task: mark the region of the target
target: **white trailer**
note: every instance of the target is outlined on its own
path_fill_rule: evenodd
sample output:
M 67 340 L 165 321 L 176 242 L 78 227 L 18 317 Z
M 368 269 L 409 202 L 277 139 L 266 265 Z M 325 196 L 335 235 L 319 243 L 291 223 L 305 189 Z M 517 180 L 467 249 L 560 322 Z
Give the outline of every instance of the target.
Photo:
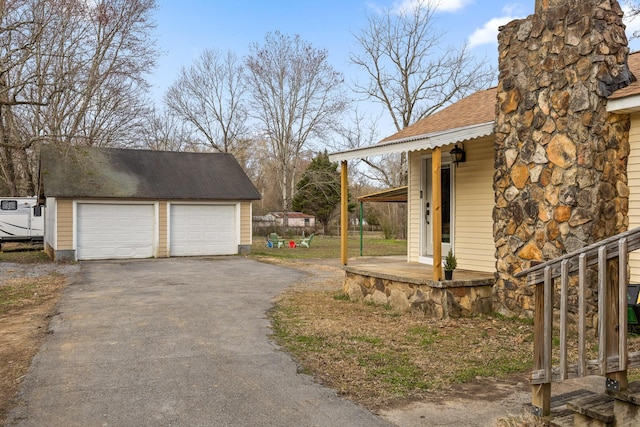
M 39 205 L 36 197 L 24 198 L 0 197 L 0 249 L 3 242 L 42 242 L 44 237 L 44 221 L 43 216 L 44 210 L 43 206 Z

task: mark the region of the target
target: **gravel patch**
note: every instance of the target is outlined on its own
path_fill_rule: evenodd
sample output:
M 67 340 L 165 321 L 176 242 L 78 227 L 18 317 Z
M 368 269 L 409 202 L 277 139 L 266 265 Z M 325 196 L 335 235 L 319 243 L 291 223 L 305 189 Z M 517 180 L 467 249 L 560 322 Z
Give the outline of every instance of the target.
M 18 278 L 38 277 L 55 273 L 67 276 L 70 276 L 79 273 L 80 269 L 80 263 L 55 263 L 51 262 L 47 263 L 31 263 L 27 264 L 2 262 L 0 265 L 0 286 L 5 285 L 8 280 Z

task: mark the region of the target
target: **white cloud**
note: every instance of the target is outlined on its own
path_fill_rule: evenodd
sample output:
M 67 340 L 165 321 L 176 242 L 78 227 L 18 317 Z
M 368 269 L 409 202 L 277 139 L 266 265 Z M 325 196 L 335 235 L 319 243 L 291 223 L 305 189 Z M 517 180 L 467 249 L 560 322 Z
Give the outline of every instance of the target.
M 515 19 L 523 18 L 525 9 L 521 3 L 512 3 L 504 6 L 502 10 L 503 16 L 494 18 L 485 23 L 482 27 L 475 30 L 468 39 L 468 45 L 471 48 L 485 44 L 492 44 L 497 43 L 497 38 L 500 26 L 502 26 Z
M 499 30 L 499 27 L 504 25 L 516 18 L 504 16 L 492 19 L 486 23 L 485 23 L 483 27 L 477 29 L 469 36 L 468 41 L 469 48 L 471 48 L 485 44 L 497 43 L 497 38 Z
M 436 6 L 437 10 L 445 12 L 454 12 L 459 10 L 463 8 L 471 2 L 470 0 L 441 0 L 436 2 Z
M 497 43 L 498 28 L 515 19 L 523 18 L 523 7 L 519 4 L 515 3 L 504 7 L 503 12 L 504 16 L 491 19 L 480 28 L 476 29 L 468 38 L 468 45 L 471 48 L 485 44 Z M 626 26 L 626 32 L 629 42 L 631 50 L 640 50 L 640 39 L 631 39 L 634 32 L 640 32 L 640 15 L 632 19 L 625 18 L 624 22 Z M 629 4 L 624 4 L 622 7 L 626 17 L 629 12 Z
M 455 12 L 462 9 L 474 0 L 400 0 L 395 2 L 394 3 L 392 9 L 397 13 L 405 13 L 410 11 L 421 5 L 426 6 L 441 12 Z

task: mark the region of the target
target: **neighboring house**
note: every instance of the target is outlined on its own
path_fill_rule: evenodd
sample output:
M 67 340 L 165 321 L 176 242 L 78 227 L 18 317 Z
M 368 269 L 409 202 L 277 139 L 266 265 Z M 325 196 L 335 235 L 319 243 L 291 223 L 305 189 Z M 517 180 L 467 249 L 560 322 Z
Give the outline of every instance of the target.
M 316 224 L 315 216 L 306 214 L 299 212 L 287 212 L 288 222 L 288 227 L 295 228 L 314 228 Z M 283 212 L 271 212 L 266 216 L 272 218 L 276 226 L 283 227 L 284 225 L 284 216 L 285 216 Z
M 263 216 L 253 216 L 252 220 L 253 222 L 253 227 L 259 228 L 274 227 L 275 227 L 276 223 L 274 217 L 270 215 L 265 215 Z
M 500 78 L 498 87 L 479 91 L 371 146 L 329 154 L 330 160 L 342 162 L 342 174 L 346 173 L 348 160 L 397 153 L 408 153 L 408 228 L 407 261 L 434 265 L 434 252 L 444 257 L 450 248 L 456 254 L 459 269 L 496 273 L 496 301 L 510 310 L 520 308 L 530 310 L 530 292 L 512 275 L 537 261 L 548 260 L 626 229 L 640 226 L 640 85 L 629 72 L 640 78 L 640 53 L 627 54 L 620 10 L 607 5 L 600 7 L 589 4 L 574 11 L 570 6 L 540 19 L 539 14 L 508 24 L 500 30 Z M 434 226 L 432 193 L 441 191 L 441 227 Z M 631 281 L 640 283 L 640 254 L 631 254 Z M 450 152 L 462 148 L 466 158 L 457 165 L 452 163 Z M 438 178 L 431 173 L 435 156 L 441 172 Z M 574 13 L 585 14 L 578 26 Z M 435 228 L 442 239 L 434 243 Z M 441 274 L 434 269 L 434 280 Z
M 41 150 L 39 177 L 39 200 L 46 205 L 45 218 L 45 251 L 56 260 L 75 260 L 235 254 L 249 250 L 252 242 L 251 215 L 252 201 L 260 199 L 260 195 L 234 157 L 225 153 L 188 153 L 89 147 L 74 147 L 61 149 L 52 145 L 44 145 Z

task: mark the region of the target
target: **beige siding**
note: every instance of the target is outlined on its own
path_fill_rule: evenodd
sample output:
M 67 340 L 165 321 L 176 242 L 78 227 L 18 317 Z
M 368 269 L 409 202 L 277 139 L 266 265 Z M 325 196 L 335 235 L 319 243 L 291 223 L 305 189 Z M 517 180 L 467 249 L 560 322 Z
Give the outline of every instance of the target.
M 57 235 L 56 239 L 57 245 L 56 250 L 73 250 L 73 227 L 74 223 L 73 212 L 73 201 L 69 199 L 58 199 L 56 204 L 57 210 L 56 215 L 57 223 L 56 227 Z
M 168 224 L 168 202 L 164 201 L 160 201 L 158 204 L 158 244 L 157 249 L 158 253 L 157 256 L 161 258 L 169 256 L 168 239 L 168 231 L 169 233 Z
M 493 181 L 494 165 L 493 137 L 489 137 L 465 144 L 466 161 L 455 168 L 455 228 L 454 249 L 458 262 L 458 268 L 477 271 L 490 272 L 495 272 L 495 246 L 493 236 L 493 223 L 492 214 L 494 203 Z
M 629 201 L 629 229 L 640 227 L 640 114 L 635 114 L 631 116 L 631 123 L 629 139 L 630 143 L 630 152 L 628 162 L 628 183 L 630 192 Z M 640 283 L 640 251 L 635 251 L 630 254 L 630 261 L 629 261 L 631 273 L 630 278 L 630 282 L 635 283 Z
M 409 156 L 409 172 L 408 203 L 407 211 L 408 219 L 408 231 L 407 252 L 408 262 L 417 262 L 419 258 L 420 254 L 421 212 L 421 203 L 420 194 L 422 174 L 422 158 L 426 153 L 424 150 L 419 152 L 411 152 Z
M 240 205 L 241 212 L 240 213 L 240 245 L 250 245 L 252 242 L 252 202 L 241 202 Z
M 57 238 L 56 231 L 56 199 L 52 197 L 48 197 L 46 200 L 44 238 L 45 243 L 52 248 L 56 248 L 56 242 Z

